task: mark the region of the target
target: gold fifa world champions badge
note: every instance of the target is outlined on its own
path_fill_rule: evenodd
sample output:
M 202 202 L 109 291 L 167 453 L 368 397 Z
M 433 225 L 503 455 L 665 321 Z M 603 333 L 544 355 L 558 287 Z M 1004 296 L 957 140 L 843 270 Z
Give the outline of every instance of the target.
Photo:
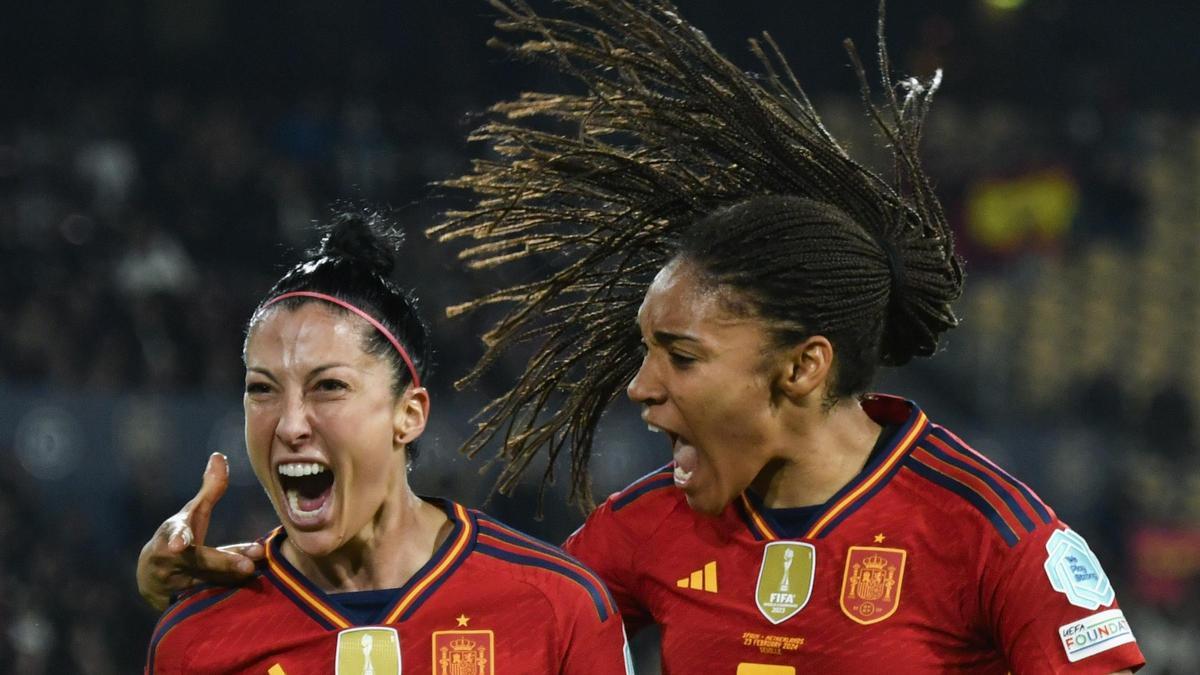
M 494 655 L 494 636 L 492 630 L 451 630 L 449 631 L 434 631 L 433 636 L 433 675 L 495 675 Z
M 400 640 L 396 629 L 388 627 L 364 627 L 343 630 L 339 633 L 336 657 L 336 675 L 400 675 L 401 669 Z
M 852 620 L 865 625 L 879 622 L 893 615 L 898 609 L 907 553 L 903 549 L 851 546 L 848 551 L 840 599 L 841 610 Z
M 813 545 L 807 543 L 782 541 L 767 543 L 764 549 L 756 590 L 756 603 L 761 613 L 774 624 L 778 624 L 792 617 L 806 605 L 811 595 L 814 577 L 816 551 Z

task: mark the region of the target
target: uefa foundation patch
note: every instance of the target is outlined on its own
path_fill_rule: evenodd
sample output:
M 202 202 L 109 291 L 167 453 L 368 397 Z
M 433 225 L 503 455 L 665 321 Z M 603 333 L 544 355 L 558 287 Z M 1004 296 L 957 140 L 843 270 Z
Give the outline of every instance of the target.
M 1095 614 L 1075 622 L 1064 625 L 1059 628 L 1059 634 L 1066 654 L 1070 662 L 1075 662 L 1115 647 L 1136 641 L 1121 609 L 1112 609 Z
M 1065 595 L 1071 604 L 1086 609 L 1093 610 L 1113 604 L 1115 595 L 1111 585 L 1098 560 L 1083 538 L 1071 529 L 1054 531 L 1046 543 L 1047 557 L 1044 567 L 1052 587 Z

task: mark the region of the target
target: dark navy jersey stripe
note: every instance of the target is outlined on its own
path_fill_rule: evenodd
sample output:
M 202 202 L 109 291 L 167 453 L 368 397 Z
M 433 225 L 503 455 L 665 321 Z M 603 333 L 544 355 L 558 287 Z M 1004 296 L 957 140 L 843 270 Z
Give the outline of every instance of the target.
M 659 478 L 656 478 L 641 485 L 622 494 L 613 502 L 612 511 L 616 512 L 627 506 L 638 498 L 647 493 L 656 490 L 673 486 L 674 482 L 673 474 L 666 474 Z
M 420 583 L 441 564 L 460 537 L 464 528 L 470 528 L 474 525 L 469 510 L 461 520 L 455 513 L 453 503 L 443 499 L 430 499 L 429 502 L 442 509 L 452 524 L 452 528 L 448 536 L 439 546 L 430 559 L 400 588 L 390 590 L 394 597 L 381 612 L 365 625 L 381 624 L 396 608 L 410 590 Z M 285 531 L 269 538 L 267 543 L 270 548 L 275 563 L 283 573 L 309 593 L 315 602 L 351 625 L 363 625 L 352 619 L 353 613 L 347 613 L 338 601 L 331 597 L 293 566 L 282 554 L 282 542 L 286 535 Z M 438 579 L 423 590 L 396 620 L 402 621 L 408 618 L 461 564 L 471 552 L 475 535 L 472 531 L 468 536 L 469 540 L 454 562 L 439 575 Z M 266 575 L 284 594 L 328 631 L 340 628 L 295 592 L 275 572 L 271 571 Z
M 287 583 L 280 579 L 272 572 L 268 572 L 265 576 L 278 589 L 296 606 L 312 618 L 326 630 L 339 630 L 338 626 L 330 621 L 321 613 L 311 606 L 311 604 L 292 590 Z
M 870 502 L 873 497 L 886 487 L 903 465 L 907 458 L 911 453 L 912 448 L 916 447 L 915 441 L 911 446 L 906 457 L 896 462 L 892 468 L 882 475 L 875 485 L 857 499 L 827 524 L 815 538 L 820 539 L 825 537 L 847 518 L 862 507 Z
M 494 537 L 503 539 L 512 543 L 537 549 L 554 556 L 575 562 L 572 558 L 561 549 L 506 525 L 481 513 L 477 518 L 482 532 Z
M 190 606 L 182 609 L 168 620 L 159 625 L 154 633 L 150 644 L 148 658 L 148 671 L 153 674 L 157 645 L 167 632 L 184 620 L 198 613 L 235 594 L 241 588 L 233 588 L 204 599 L 199 600 Z
M 337 604 L 341 614 L 348 619 L 355 625 L 369 625 L 373 623 L 379 623 L 381 618 L 386 616 L 386 611 L 394 605 L 397 588 L 331 593 L 326 596 L 330 601 Z
M 969 448 L 951 433 L 944 429 L 939 427 L 934 432 L 935 437 L 961 453 L 968 455 L 985 464 L 999 475 L 1003 480 L 1017 490 L 1042 521 L 1045 524 L 1050 524 L 1053 519 L 1043 502 L 1026 486 L 1006 471 Z
M 593 581 L 603 592 L 605 597 L 608 601 L 610 607 L 616 608 L 615 601 L 598 575 L 584 564 L 558 548 L 512 529 L 488 517 L 484 516 L 479 518 L 482 534 L 501 540 L 513 545 L 537 551 L 563 561 L 569 565 L 573 565 L 585 571 L 591 576 Z
M 608 591 L 597 588 L 594 583 L 573 569 L 545 559 L 521 554 L 481 542 L 477 543 L 475 551 L 479 553 L 512 563 L 536 567 L 557 573 L 570 579 L 582 586 L 591 597 L 601 622 L 606 621 L 610 615 L 605 600 Z
M 905 465 L 916 473 L 962 497 L 990 520 L 997 531 L 1011 548 L 1019 541 L 1016 533 L 1012 531 L 996 509 L 989 504 L 982 496 L 969 487 L 925 464 L 911 454 L 903 460 Z
M 429 561 L 400 588 L 397 599 L 376 621 L 381 622 L 393 611 L 415 585 L 423 582 L 449 555 L 461 536 L 466 536 L 465 545 L 451 564 L 437 576 L 435 580 L 418 595 L 404 612 L 397 617 L 397 622 L 406 620 L 439 588 L 445 583 L 470 555 L 474 549 L 479 531 L 478 519 L 473 511 L 462 506 L 463 518 L 458 517 L 454 502 L 441 498 L 432 498 L 427 500 L 443 509 L 453 526 L 451 532 Z
M 753 536 L 756 541 L 761 541 L 767 538 L 754 521 L 752 516 L 747 510 L 746 504 L 740 498 L 735 500 L 735 506 L 737 513 Z
M 1027 532 L 1032 532 L 1035 528 L 1034 524 L 1009 491 L 1003 488 L 991 475 L 958 456 L 954 456 L 941 450 L 935 443 L 920 446 L 931 455 L 978 478 L 990 487 L 1010 508 Z
M 570 563 L 585 567 L 584 565 L 570 556 L 560 549 L 523 533 L 511 529 L 489 518 L 480 517 L 481 533 L 507 542 L 517 546 L 534 550 Z
M 217 585 L 209 583 L 201 583 L 171 595 L 169 602 L 168 608 L 164 611 L 164 615 L 170 612 L 175 606 L 193 596 L 205 590 L 218 587 Z
M 476 548 L 478 544 L 478 525 L 476 522 L 475 531 L 470 536 L 470 540 L 456 558 L 425 590 L 421 592 L 404 612 L 397 618 L 398 622 L 405 621 L 438 589 L 442 586 L 467 559 Z M 387 608 L 387 612 L 381 615 L 378 620 L 379 622 L 395 609 L 396 602 Z M 406 583 L 403 589 L 405 594 L 411 583 Z M 440 553 L 435 558 L 439 563 L 443 557 Z M 423 577 L 424 567 L 421 572 Z M 470 518 L 470 512 L 466 515 Z M 453 541 L 448 538 L 447 542 Z

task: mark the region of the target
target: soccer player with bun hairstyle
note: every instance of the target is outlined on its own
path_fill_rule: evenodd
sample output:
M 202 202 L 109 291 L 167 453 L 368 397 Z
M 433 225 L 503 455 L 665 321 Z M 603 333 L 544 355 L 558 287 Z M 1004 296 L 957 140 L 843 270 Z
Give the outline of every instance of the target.
M 484 672 L 627 673 L 627 660 L 622 622 L 610 595 L 592 572 L 566 554 L 450 500 L 415 496 L 406 479 L 431 407 L 424 382 L 430 363 L 429 331 L 417 313 L 414 300 L 391 280 L 400 238 L 376 213 L 348 212 L 337 215 L 317 251 L 284 275 L 266 296 L 249 320 L 244 350 L 246 439 L 250 463 L 283 524 L 256 546 L 263 557 L 250 577 L 233 586 L 193 585 L 174 598 L 157 625 L 147 653 L 146 673 L 319 673 Z M 210 511 L 225 485 L 225 458 L 213 456 L 203 488 L 186 515 L 165 523 L 156 538 L 160 546 L 175 538 L 201 546 Z M 144 558 L 152 570 L 157 564 L 151 543 Z
M 506 468 L 499 486 L 510 489 L 539 454 L 547 455 L 546 481 L 564 448 L 570 455 L 572 499 L 586 508 L 592 504 L 588 466 L 599 419 L 622 393 L 641 405 L 643 419 L 664 437 L 664 466 L 602 502 L 565 546 L 600 574 L 616 598 L 627 627 L 661 626 L 663 673 L 793 674 L 800 672 L 1110 673 L 1135 671 L 1144 661 L 1101 565 L 1084 541 L 1025 485 L 932 420 L 913 401 L 869 392 L 878 369 L 935 354 L 941 334 L 958 324 L 951 307 L 962 291 L 963 273 L 944 214 L 918 159 L 919 136 L 941 77 L 895 81 L 879 24 L 880 103 L 852 44 L 846 43 L 868 114 L 893 156 L 894 174 L 886 179 L 855 161 L 826 129 L 771 37 L 750 41 L 763 72 L 749 75 L 720 55 L 668 0 L 564 0 L 562 16 L 543 17 L 522 0 L 495 0 L 501 30 L 524 38 L 495 45 L 577 81 L 576 93 L 534 92 L 493 107 L 494 118 L 473 135 L 494 152 L 448 186 L 465 191 L 473 200 L 430 231 L 444 241 L 470 240 L 462 256 L 471 267 L 490 267 L 549 253 L 562 264 L 550 273 L 453 308 L 451 314 L 494 304 L 509 308 L 485 338 L 488 349 L 465 385 L 518 343 L 536 345 L 524 375 L 488 408 L 468 452 L 497 440 Z M 142 585 L 151 596 L 168 586 L 160 573 Z

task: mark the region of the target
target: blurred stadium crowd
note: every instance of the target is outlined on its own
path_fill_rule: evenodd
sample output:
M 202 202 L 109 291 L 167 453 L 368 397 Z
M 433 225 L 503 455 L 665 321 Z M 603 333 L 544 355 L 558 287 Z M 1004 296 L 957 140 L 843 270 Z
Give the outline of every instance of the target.
M 403 274 L 422 300 L 438 348 L 434 422 L 415 473 L 420 488 L 481 506 L 487 496 L 487 469 L 454 453 L 478 407 L 520 363 L 504 364 L 474 392 L 451 392 L 475 354 L 484 318 L 444 320 L 440 311 L 490 283 L 457 269 L 452 253 L 424 240 L 419 231 L 452 202 L 426 186 L 463 168 L 474 151 L 464 140 L 474 112 L 528 83 L 481 47 L 489 25 L 483 7 L 416 2 L 408 12 L 373 5 L 359 24 L 304 3 L 276 28 L 297 32 L 297 53 L 281 39 L 264 47 L 266 65 L 245 44 L 258 18 L 214 0 L 182 13 L 161 3 L 116 3 L 126 13 L 106 22 L 88 13 L 53 32 L 37 9 L 24 18 L 43 37 L 77 39 L 89 17 L 99 21 L 89 44 L 117 62 L 111 69 L 81 60 L 7 59 L 0 111 L 0 265 L 7 291 L 0 301 L 0 454 L 9 470 L 0 474 L 0 673 L 108 673 L 137 671 L 155 618 L 137 599 L 132 570 L 140 544 L 195 489 L 207 452 L 222 449 L 234 460 L 234 487 L 218 511 L 212 538 L 222 541 L 258 536 L 274 518 L 240 455 L 241 323 L 291 252 L 312 243 L 312 225 L 339 199 L 394 205 L 409 230 L 413 264 Z M 1031 484 L 1099 552 L 1155 673 L 1200 673 L 1200 462 L 1197 454 L 1200 371 L 1200 292 L 1185 271 L 1200 269 L 1200 123 L 1195 86 L 1166 98 L 1146 95 L 1134 59 L 1162 56 L 1101 46 L 1074 58 L 1047 47 L 1000 70 L 992 50 L 1080 28 L 1081 2 L 956 3 L 974 9 L 896 8 L 894 43 L 905 46 L 899 68 L 920 70 L 944 61 L 950 75 L 926 135 L 927 162 L 954 222 L 970 275 L 960 313 L 964 320 L 938 358 L 880 386 L 909 396 Z M 820 44 L 826 69 L 813 93 L 831 128 L 858 154 L 875 147 L 834 38 Z M 633 414 L 617 414 L 603 443 L 600 495 L 665 461 L 667 452 L 641 434 Z M 579 520 L 550 494 L 545 520 L 532 520 L 533 497 L 522 489 L 514 499 L 494 498 L 486 508 L 550 541 L 561 540 Z M 771 26 L 804 81 L 810 70 L 773 3 L 755 2 L 722 39 L 732 52 L 751 31 Z M 873 5 L 867 8 L 816 32 L 869 28 Z M 719 2 L 695 3 L 697 24 L 719 26 Z M 132 24 L 142 26 L 136 46 L 114 47 Z M 1029 66 L 1065 71 L 1040 84 Z M 1142 28 L 1161 31 L 1180 17 L 1165 16 Z M 131 74 L 127 60 L 162 60 Z M 229 43 L 239 48 L 221 58 L 210 55 Z

